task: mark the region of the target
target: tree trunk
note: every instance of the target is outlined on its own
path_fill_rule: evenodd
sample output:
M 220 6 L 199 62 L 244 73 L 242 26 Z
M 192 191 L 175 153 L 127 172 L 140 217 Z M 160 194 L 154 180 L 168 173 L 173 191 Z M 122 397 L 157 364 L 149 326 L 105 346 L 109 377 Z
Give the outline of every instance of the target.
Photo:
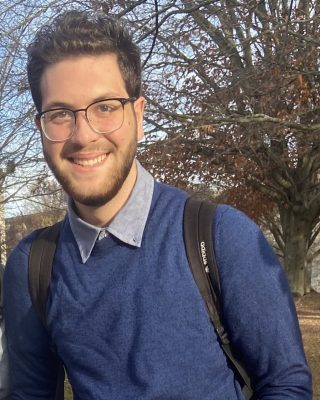
M 311 274 L 308 274 L 307 269 L 307 262 L 308 240 L 310 238 L 311 232 L 310 225 L 303 212 L 296 213 L 291 208 L 285 208 L 280 210 L 282 222 L 284 242 L 284 267 L 288 276 L 289 283 L 292 291 L 295 295 L 303 296 L 311 285 Z
M 311 292 L 311 286 L 312 268 L 312 262 L 309 262 L 308 258 L 306 262 L 305 280 L 305 294 L 307 294 Z

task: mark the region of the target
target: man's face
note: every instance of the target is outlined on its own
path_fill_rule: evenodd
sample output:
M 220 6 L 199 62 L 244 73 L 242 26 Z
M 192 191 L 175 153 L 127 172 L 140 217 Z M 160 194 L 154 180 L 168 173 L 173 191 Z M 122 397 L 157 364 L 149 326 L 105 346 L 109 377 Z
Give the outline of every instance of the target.
M 124 185 L 128 188 L 134 186 L 135 176 L 133 172 L 133 163 L 136 151 L 137 140 L 143 137 L 142 120 L 145 100 L 141 97 L 132 104 L 128 102 L 124 107 L 124 120 L 121 128 L 107 135 L 100 134 L 93 131 L 88 124 L 83 111 L 77 113 L 75 133 L 66 142 L 51 142 L 43 135 L 43 148 L 46 161 L 63 188 L 76 202 L 87 206 L 100 207 L 115 197 Z M 73 110 L 83 108 L 98 100 L 117 97 L 122 98 L 129 98 L 115 55 L 110 54 L 95 56 L 83 56 L 71 57 L 46 68 L 41 79 L 42 111 L 60 107 L 65 107 Z

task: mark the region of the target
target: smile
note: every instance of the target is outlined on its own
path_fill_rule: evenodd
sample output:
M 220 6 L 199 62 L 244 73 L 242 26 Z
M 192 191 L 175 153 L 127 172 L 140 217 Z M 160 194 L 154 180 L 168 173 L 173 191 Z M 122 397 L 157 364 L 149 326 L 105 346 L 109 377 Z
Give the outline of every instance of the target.
M 76 164 L 83 166 L 94 166 L 100 163 L 106 159 L 108 155 L 104 154 L 97 157 L 90 159 L 78 159 L 74 158 L 73 161 Z

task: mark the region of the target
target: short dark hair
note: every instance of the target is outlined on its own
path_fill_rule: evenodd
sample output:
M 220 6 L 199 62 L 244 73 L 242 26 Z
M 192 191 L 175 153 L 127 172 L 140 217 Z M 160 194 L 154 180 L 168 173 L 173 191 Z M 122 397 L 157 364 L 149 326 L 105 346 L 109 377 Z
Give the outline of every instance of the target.
M 41 112 L 42 102 L 40 83 L 42 75 L 46 67 L 52 64 L 56 63 L 72 56 L 85 55 L 100 55 L 105 53 L 116 54 L 118 63 L 129 97 L 139 97 L 141 92 L 141 70 L 140 51 L 137 45 L 133 43 L 132 36 L 122 23 L 117 19 L 102 14 L 98 14 L 91 16 L 84 12 L 78 11 L 67 11 L 54 19 L 52 24 L 43 26 L 36 34 L 34 39 L 28 48 L 28 63 L 27 67 L 29 83 L 33 100 L 38 112 Z

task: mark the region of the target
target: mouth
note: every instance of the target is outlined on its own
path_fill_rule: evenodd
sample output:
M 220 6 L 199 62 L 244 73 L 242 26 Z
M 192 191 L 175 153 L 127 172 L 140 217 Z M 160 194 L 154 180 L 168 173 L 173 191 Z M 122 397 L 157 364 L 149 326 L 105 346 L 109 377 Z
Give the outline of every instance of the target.
M 88 167 L 95 166 L 103 162 L 107 158 L 107 154 L 103 154 L 93 158 L 85 158 L 87 159 L 81 158 L 72 158 L 72 162 L 76 164 L 84 167 Z

